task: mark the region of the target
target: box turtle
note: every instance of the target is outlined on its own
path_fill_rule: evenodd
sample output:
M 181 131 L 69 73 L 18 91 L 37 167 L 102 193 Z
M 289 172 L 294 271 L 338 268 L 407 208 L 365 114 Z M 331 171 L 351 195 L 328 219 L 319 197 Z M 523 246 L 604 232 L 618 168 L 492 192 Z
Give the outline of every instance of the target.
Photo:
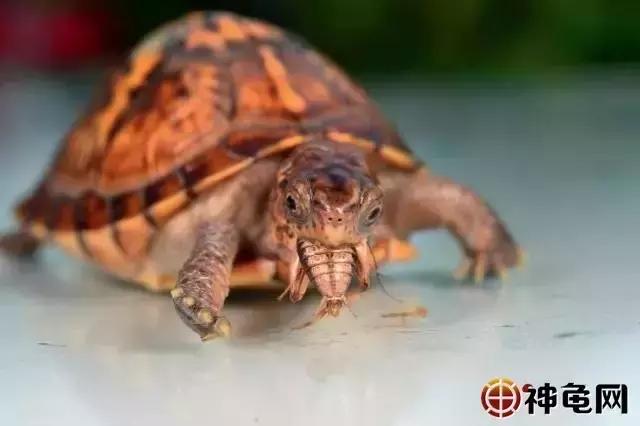
M 162 27 L 143 40 L 132 52 L 125 64 L 111 73 L 102 93 L 66 136 L 48 171 L 32 193 L 16 208 L 21 228 L 2 237 L 0 244 L 10 253 L 27 255 L 49 240 L 111 273 L 155 291 L 169 290 L 179 316 L 204 340 L 231 331 L 221 309 L 232 285 L 267 283 L 278 276 L 292 302 L 300 301 L 311 283 L 323 297 L 316 316 L 337 315 L 350 300 L 349 286 L 365 291 L 378 263 L 410 259 L 415 252 L 407 239 L 413 231 L 446 227 L 461 245 L 465 257 L 456 274 L 482 280 L 487 275 L 501 275 L 519 260 L 519 249 L 504 224 L 482 198 L 464 186 L 433 174 L 417 160 L 366 93 L 336 66 L 293 35 L 266 23 L 228 13 L 199 11 Z

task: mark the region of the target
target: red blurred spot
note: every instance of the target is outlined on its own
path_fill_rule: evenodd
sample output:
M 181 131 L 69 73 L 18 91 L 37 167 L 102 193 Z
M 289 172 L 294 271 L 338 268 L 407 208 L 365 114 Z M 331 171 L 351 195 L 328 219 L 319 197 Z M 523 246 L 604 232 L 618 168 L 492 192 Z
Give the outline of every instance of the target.
M 115 49 L 117 36 L 115 18 L 105 11 L 95 10 L 39 10 L 33 6 L 15 5 L 0 5 L 0 62 L 13 65 L 50 68 L 75 66 L 98 60 Z

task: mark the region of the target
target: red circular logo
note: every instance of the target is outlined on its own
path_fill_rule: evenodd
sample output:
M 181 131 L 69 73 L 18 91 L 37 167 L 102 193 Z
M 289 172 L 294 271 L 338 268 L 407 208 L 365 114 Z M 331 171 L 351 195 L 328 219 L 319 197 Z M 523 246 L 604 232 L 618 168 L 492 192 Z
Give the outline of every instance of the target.
M 512 380 L 503 377 L 490 380 L 483 388 L 481 394 L 481 402 L 484 409 L 487 413 L 495 417 L 501 418 L 505 418 L 514 414 L 520 406 L 521 398 L 521 394 L 519 388 Z

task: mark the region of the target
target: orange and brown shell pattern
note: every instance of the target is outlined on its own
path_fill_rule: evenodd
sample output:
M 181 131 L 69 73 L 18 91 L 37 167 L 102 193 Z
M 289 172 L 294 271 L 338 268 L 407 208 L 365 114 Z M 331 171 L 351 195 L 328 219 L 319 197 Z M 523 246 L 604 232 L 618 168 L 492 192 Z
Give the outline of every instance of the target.
M 164 26 L 145 39 L 132 52 L 125 64 L 113 72 L 94 104 L 65 137 L 49 169 L 32 194 L 18 206 L 17 213 L 25 228 L 38 238 L 51 240 L 69 251 L 115 270 L 132 259 L 142 259 L 147 255 L 155 234 L 167 221 L 190 205 L 198 197 L 263 158 L 284 155 L 297 146 L 320 137 L 326 140 L 355 145 L 389 166 L 410 170 L 419 167 L 418 163 L 364 92 L 333 64 L 297 38 L 272 25 L 228 13 L 198 12 Z

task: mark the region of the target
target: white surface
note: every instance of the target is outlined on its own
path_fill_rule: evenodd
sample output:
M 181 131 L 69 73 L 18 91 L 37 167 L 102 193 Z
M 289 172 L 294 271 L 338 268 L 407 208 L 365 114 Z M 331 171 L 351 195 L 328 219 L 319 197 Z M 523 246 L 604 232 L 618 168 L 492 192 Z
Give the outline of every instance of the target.
M 410 141 L 434 169 L 470 184 L 491 200 L 531 256 L 525 269 L 511 272 L 509 283 L 490 282 L 480 285 L 453 282 L 448 275 L 459 259 L 456 245 L 443 233 L 422 234 L 414 238 L 424 254 L 418 263 L 390 267 L 383 272 L 387 290 L 406 303 L 396 303 L 377 288 L 367 293 L 355 306 L 356 319 L 346 312 L 338 319 L 326 319 L 312 328 L 294 331 L 290 329 L 309 318 L 319 300 L 312 295 L 299 305 L 276 302 L 271 295 L 234 298 L 227 306 L 226 312 L 234 326 L 234 339 L 203 344 L 179 321 L 168 298 L 149 294 L 113 280 L 54 251 L 46 251 L 38 263 L 0 261 L 0 425 L 289 425 L 489 425 L 498 423 L 482 411 L 478 397 L 483 383 L 496 376 L 507 376 L 519 383 L 551 383 L 559 387 L 570 381 L 587 384 L 593 391 L 598 382 L 626 383 L 630 389 L 629 415 L 577 416 L 559 407 L 549 416 L 528 416 L 523 410 L 504 422 L 511 424 L 637 425 L 640 418 L 640 311 L 640 274 L 638 266 L 640 157 L 640 87 L 632 80 L 541 89 L 480 86 L 378 89 L 378 97 Z M 6 84 L 1 88 L 0 121 L 4 132 L 0 153 L 2 228 L 9 225 L 8 205 L 31 183 L 71 120 L 81 97 L 77 91 L 48 82 L 23 81 Z M 430 314 L 423 320 L 384 319 L 379 316 L 417 303 L 426 305 Z

